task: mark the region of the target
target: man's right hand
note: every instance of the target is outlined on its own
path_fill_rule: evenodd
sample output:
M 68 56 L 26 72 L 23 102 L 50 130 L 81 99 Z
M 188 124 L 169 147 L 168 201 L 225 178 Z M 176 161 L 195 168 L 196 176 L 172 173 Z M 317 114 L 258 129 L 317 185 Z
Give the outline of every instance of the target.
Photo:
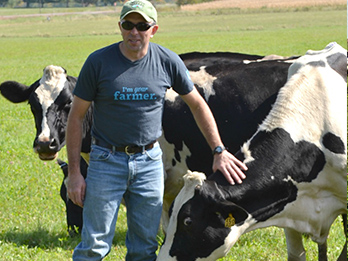
M 67 191 L 69 199 L 76 205 L 83 207 L 84 203 L 86 184 L 86 183 L 83 177 L 80 173 L 75 173 L 77 174 L 72 174 L 68 175 L 67 184 Z

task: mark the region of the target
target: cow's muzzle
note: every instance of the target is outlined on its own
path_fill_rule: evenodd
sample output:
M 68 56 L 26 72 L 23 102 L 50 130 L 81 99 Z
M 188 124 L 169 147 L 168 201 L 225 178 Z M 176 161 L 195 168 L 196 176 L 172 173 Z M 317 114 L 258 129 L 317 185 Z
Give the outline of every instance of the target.
M 40 159 L 43 160 L 53 160 L 57 157 L 59 149 L 58 150 L 59 147 L 57 141 L 54 139 L 44 139 L 36 138 L 34 142 L 33 148 L 35 153 L 38 153 Z

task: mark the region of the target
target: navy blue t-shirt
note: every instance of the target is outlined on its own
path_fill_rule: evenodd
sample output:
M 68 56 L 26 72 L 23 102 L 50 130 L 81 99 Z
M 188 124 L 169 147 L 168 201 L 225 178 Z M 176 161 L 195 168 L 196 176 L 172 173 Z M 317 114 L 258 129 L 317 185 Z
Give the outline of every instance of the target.
M 80 98 L 94 103 L 92 135 L 97 138 L 116 146 L 136 145 L 141 146 L 151 143 L 161 135 L 162 126 L 162 116 L 166 90 L 171 87 L 181 96 L 192 92 L 193 85 L 187 69 L 181 59 L 173 52 L 157 44 L 150 43 L 148 52 L 142 59 L 132 62 L 122 55 L 119 48 L 119 43 L 115 43 L 92 53 L 85 62 L 79 75 L 74 94 Z

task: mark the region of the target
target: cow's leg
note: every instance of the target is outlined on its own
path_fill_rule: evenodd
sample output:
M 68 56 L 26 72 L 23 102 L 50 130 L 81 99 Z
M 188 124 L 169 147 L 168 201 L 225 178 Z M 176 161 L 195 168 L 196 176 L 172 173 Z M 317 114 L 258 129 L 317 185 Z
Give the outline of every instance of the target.
M 337 260 L 338 261 L 347 261 L 347 214 L 343 214 L 342 216 L 343 220 L 343 225 L 345 237 L 346 239 L 345 244 L 341 253 Z
M 287 247 L 288 255 L 288 261 L 305 261 L 306 259 L 306 255 L 305 250 L 303 246 L 302 239 L 302 234 L 294 230 L 289 228 L 285 228 L 284 231 L 285 231 Z
M 64 182 L 65 178 L 64 178 L 61 185 L 60 191 L 60 195 L 62 199 L 63 200 L 66 207 L 67 210 L 67 205 L 68 199 L 67 194 L 67 190 Z M 58 162 L 60 165 L 60 161 L 59 163 L 60 160 L 58 158 Z M 68 224 L 68 220 L 67 218 L 67 222 Z M 64 163 L 66 164 L 65 161 Z M 61 166 L 62 168 L 62 165 Z
M 67 209 L 66 207 L 67 217 L 68 231 L 71 237 L 81 232 L 83 224 L 83 217 L 82 213 L 83 209 L 80 207 L 76 205 L 68 198 L 67 205 L 66 203 Z
M 325 261 L 329 260 L 327 258 L 327 241 L 324 241 L 326 242 L 322 244 L 318 244 L 318 260 L 321 261 Z
M 61 188 L 60 194 L 66 205 L 66 209 L 67 221 L 68 231 L 71 236 L 81 232 L 83 224 L 83 219 L 82 208 L 76 205 L 70 200 L 69 199 L 67 195 L 67 191 L 65 183 L 68 173 L 68 165 L 64 162 L 60 160 L 58 160 L 58 162 L 64 174 L 64 180 L 62 185 Z M 87 168 L 88 166 L 85 161 L 81 157 L 81 163 L 80 165 L 81 173 L 86 179 L 87 172 Z
M 71 226 L 68 215 L 68 202 L 67 189 L 65 183 L 68 173 L 68 167 L 67 163 L 59 159 L 57 159 L 57 162 L 60 166 L 63 172 L 64 176 L 63 181 L 61 185 L 60 191 L 60 195 L 66 207 L 66 217 L 69 234 L 71 234 L 70 231 L 70 226 Z

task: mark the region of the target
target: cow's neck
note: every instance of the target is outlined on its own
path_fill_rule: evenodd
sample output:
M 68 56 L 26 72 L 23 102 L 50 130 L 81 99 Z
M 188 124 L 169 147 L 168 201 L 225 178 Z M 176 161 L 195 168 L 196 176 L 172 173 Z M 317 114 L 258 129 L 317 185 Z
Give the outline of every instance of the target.
M 294 143 L 289 134 L 284 129 L 278 128 L 271 132 L 259 131 L 249 143 L 248 151 L 247 152 L 250 157 L 246 174 L 247 177 L 241 185 L 229 186 L 222 175 L 216 174 L 212 177 L 226 194 L 228 200 L 233 202 L 244 208 L 254 217 L 259 221 L 264 221 L 284 209 L 284 206 L 288 203 L 296 200 L 298 189 L 297 184 L 303 182 L 309 182 L 317 177 L 318 173 L 323 169 L 325 162 L 325 158 L 322 152 L 313 144 L 303 141 Z M 241 150 L 235 155 L 242 160 L 244 156 Z

